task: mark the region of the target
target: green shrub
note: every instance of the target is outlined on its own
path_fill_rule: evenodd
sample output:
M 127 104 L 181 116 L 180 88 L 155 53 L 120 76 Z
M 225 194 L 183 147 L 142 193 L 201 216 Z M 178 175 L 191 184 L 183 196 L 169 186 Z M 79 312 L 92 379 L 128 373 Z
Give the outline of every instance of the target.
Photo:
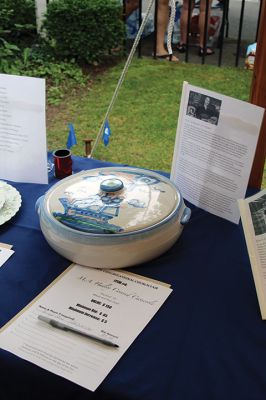
M 96 61 L 99 62 L 103 61 L 104 56 L 111 53 L 113 49 L 122 48 L 125 35 L 125 30 L 122 18 L 122 11 L 121 6 L 117 0 L 54 0 L 48 4 L 46 17 L 44 25 L 48 38 L 52 44 L 54 49 L 55 55 L 62 58 L 74 58 L 79 62 L 85 62 L 90 64 Z
M 16 64 L 16 58 L 20 51 L 20 50 L 16 45 L 9 43 L 2 38 L 0 36 L 0 73 L 11 73 L 13 72 L 15 67 L 14 64 Z
M 35 0 L 0 0 L 0 72 L 9 73 L 16 73 L 21 63 L 19 59 L 21 56 L 23 48 L 27 47 L 32 44 L 36 35 L 35 30 Z
M 24 31 L 31 30 L 35 27 L 36 22 L 35 11 L 35 0 L 0 0 L 0 31 L 8 31 L 11 36 L 22 30 Z
M 29 48 L 25 48 L 22 53 L 13 45 L 7 43 L 3 43 L 4 47 L 1 49 L 1 38 L 0 40 L 0 73 L 3 73 L 35 77 L 44 78 L 46 81 L 47 104 L 59 105 L 64 100 L 73 95 L 87 84 L 90 78 L 90 75 L 84 75 L 81 68 L 72 61 L 66 62 L 46 59 L 42 58 L 42 53 L 38 59 L 38 53 L 36 54 Z M 19 57 L 15 57 L 16 52 L 19 52 Z

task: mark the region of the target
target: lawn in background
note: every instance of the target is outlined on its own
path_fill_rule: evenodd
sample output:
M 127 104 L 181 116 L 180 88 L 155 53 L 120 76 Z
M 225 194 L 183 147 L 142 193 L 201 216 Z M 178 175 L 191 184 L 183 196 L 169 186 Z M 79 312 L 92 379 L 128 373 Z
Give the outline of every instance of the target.
M 236 98 L 241 100 L 248 101 L 252 76 L 252 72 L 244 69 L 227 67 L 220 68 L 215 66 L 187 64 L 183 63 L 178 64 L 146 58 L 139 59 L 135 58 L 128 71 L 109 118 L 109 122 L 112 132 L 109 145 L 105 148 L 101 139 L 92 157 L 98 159 L 158 170 L 170 171 L 174 145 L 183 81 L 187 81 L 191 84 Z M 67 123 L 73 123 L 76 133 L 78 144 L 72 148 L 73 155 L 85 155 L 84 139 L 94 139 L 98 133 L 123 68 L 124 61 L 113 67 L 109 68 L 103 73 L 97 74 L 86 88 L 81 90 L 74 96 L 69 95 L 60 107 L 49 107 L 47 133 L 49 150 L 65 147 L 68 133 Z

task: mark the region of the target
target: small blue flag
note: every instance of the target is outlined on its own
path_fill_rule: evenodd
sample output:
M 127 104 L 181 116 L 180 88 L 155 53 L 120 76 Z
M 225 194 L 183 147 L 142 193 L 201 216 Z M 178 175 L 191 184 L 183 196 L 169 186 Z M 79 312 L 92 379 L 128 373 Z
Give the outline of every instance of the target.
M 72 146 L 77 144 L 76 134 L 75 133 L 74 126 L 72 124 L 68 124 L 69 132 L 69 133 L 66 146 L 69 150 Z
M 109 140 L 111 133 L 111 131 L 108 120 L 106 120 L 105 123 L 104 127 L 103 134 L 102 138 L 105 146 L 107 146 L 109 144 Z

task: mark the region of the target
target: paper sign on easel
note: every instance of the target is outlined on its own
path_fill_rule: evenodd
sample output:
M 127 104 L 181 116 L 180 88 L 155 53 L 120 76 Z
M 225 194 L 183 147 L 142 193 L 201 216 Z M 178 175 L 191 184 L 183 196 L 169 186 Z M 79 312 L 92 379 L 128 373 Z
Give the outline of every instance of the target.
M 0 179 L 2 179 L 19 182 L 36 183 L 48 183 L 47 162 L 46 130 L 45 119 L 45 79 L 0 74 Z
M 204 89 L 192 86 L 184 82 L 172 165 L 171 178 L 178 186 L 185 199 L 197 206 L 213 214 L 235 223 L 239 223 L 240 215 L 237 200 L 245 197 L 248 182 L 258 140 L 264 109 L 255 105 Z

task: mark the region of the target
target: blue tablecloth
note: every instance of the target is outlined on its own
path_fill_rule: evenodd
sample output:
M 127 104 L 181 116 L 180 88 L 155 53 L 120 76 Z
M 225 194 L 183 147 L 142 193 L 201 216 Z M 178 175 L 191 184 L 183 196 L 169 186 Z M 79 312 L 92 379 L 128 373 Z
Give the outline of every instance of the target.
M 266 400 L 266 323 L 261 318 L 249 260 L 241 224 L 236 225 L 205 212 L 187 203 L 192 209 L 192 217 L 176 244 L 162 256 L 148 263 L 129 269 L 133 272 L 172 284 L 173 293 L 99 387 L 94 393 L 4 351 L 0 351 L 0 391 L 2 400 L 19 399 L 48 399 L 157 400 L 209 400 L 239 399 L 244 400 Z M 13 244 L 15 253 L 0 269 L 0 326 L 2 326 L 25 306 L 71 263 L 49 247 L 40 230 L 38 217 L 34 209 L 37 198 L 46 192 L 49 186 L 57 181 L 50 172 L 50 185 L 11 183 L 20 191 L 22 198 L 22 207 L 14 218 L 0 227 L 0 242 Z M 73 171 L 111 165 L 96 160 L 74 157 Z

